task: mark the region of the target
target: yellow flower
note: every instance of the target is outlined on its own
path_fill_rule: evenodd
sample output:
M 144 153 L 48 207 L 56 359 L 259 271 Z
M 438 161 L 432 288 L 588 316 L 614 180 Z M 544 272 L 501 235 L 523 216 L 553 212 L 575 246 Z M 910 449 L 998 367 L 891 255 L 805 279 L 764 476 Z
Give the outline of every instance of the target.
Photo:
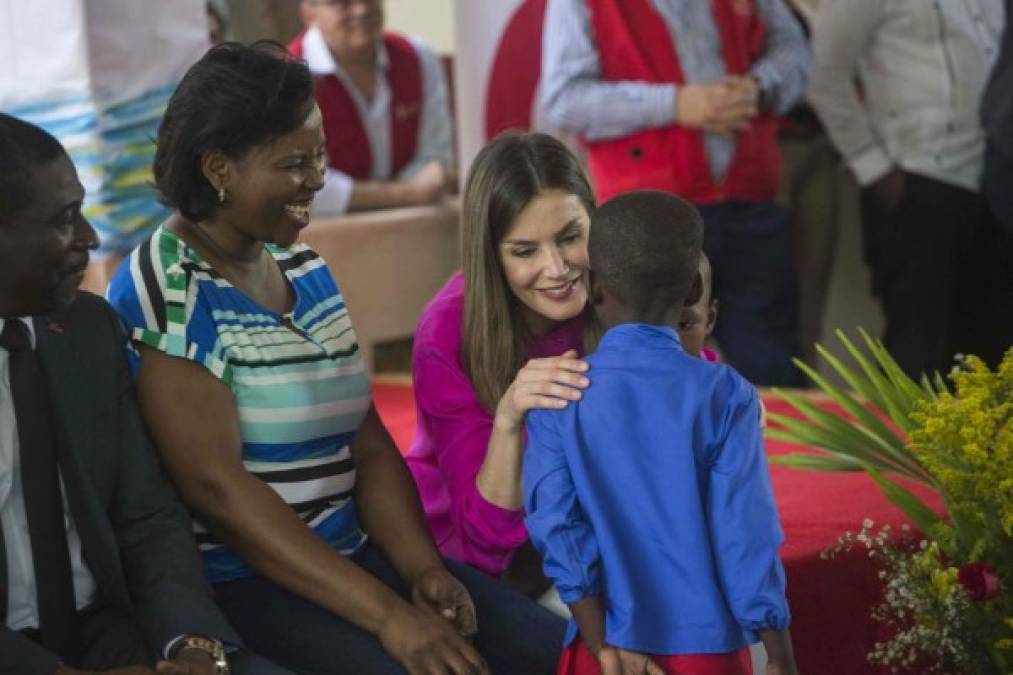
M 911 416 L 916 426 L 910 436 L 910 449 L 940 486 L 950 509 L 956 515 L 989 531 L 994 530 L 1013 537 L 1013 349 L 1010 349 L 996 373 L 991 371 L 979 358 L 968 356 L 964 368 L 956 370 L 951 377 L 955 388 L 954 394 L 943 394 L 936 400 L 928 399 L 918 402 Z
M 944 600 L 953 592 L 957 585 L 958 570 L 952 568 L 933 570 L 931 574 L 931 581 L 937 596 L 940 600 Z

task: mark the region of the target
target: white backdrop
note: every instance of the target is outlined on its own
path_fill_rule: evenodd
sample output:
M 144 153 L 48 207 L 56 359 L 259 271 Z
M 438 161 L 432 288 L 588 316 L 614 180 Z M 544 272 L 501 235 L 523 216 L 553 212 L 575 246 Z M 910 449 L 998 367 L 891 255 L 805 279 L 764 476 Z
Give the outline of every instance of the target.
M 459 171 L 463 179 L 474 156 L 494 132 L 510 127 L 522 127 L 528 120 L 540 54 L 541 17 L 544 11 L 545 0 L 454 0 L 456 54 L 455 63 L 456 113 L 458 128 Z
M 61 140 L 74 160 L 87 193 L 85 210 L 103 240 L 102 253 L 125 253 L 166 215 L 150 186 L 155 132 L 169 96 L 185 70 L 206 51 L 208 43 L 204 0 L 46 0 L 42 2 L 0 0 L 0 110 L 41 126 Z

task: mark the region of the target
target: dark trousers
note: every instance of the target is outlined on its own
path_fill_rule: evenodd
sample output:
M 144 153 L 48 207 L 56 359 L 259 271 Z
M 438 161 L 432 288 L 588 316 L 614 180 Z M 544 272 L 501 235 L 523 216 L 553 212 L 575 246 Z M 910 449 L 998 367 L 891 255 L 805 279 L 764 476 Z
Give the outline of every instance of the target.
M 263 656 L 291 669 L 307 674 L 404 675 L 405 670 L 388 655 L 376 637 L 262 577 L 256 576 L 215 585 L 215 598 L 246 644 Z M 563 620 L 494 579 L 470 567 L 447 560 L 447 567 L 467 588 L 476 606 L 479 631 L 473 642 L 496 675 L 548 675 L 554 672 L 561 650 L 565 624 Z M 384 557 L 374 547 L 368 546 L 354 558 L 359 565 L 404 597 L 408 598 L 408 589 Z
M 993 368 L 997 367 L 1005 352 L 1013 346 L 1013 229 L 1007 229 L 988 209 L 971 240 L 971 250 L 962 272 L 958 275 L 956 308 L 951 333 L 951 352 L 977 355 Z
M 76 620 L 69 653 L 61 655 L 68 665 L 85 670 L 103 670 L 131 666 L 154 666 L 154 653 L 139 628 L 136 618 L 119 608 L 111 606 L 96 606 L 80 611 Z M 35 631 L 27 631 L 26 635 L 33 637 Z
M 863 235 L 866 259 L 872 270 L 874 291 L 881 301 L 886 319 L 884 345 L 906 373 L 917 378 L 923 373 L 947 372 L 953 364 L 953 354 L 966 351 L 968 334 L 978 333 L 980 326 L 960 325 L 972 320 L 977 324 L 983 309 L 977 301 L 972 308 L 961 300 L 972 296 L 981 279 L 975 269 L 988 263 L 980 257 L 982 228 L 987 216 L 984 199 L 976 193 L 923 176 L 907 173 L 902 198 L 896 208 L 887 211 L 870 189 L 862 192 Z M 987 290 L 979 287 L 978 294 Z
M 985 163 L 983 175 L 982 188 L 990 209 L 994 217 L 1009 236 L 1013 236 L 1013 192 L 1010 188 L 1013 184 L 1013 158 L 1005 153 L 990 141 L 986 145 Z
M 787 210 L 771 202 L 727 202 L 700 207 L 705 225 L 704 250 L 710 260 L 713 271 L 713 292 L 719 303 L 715 336 L 727 361 L 752 383 L 759 386 L 800 386 L 805 381 L 791 359 L 799 354 L 799 335 L 796 269 L 792 258 Z
M 152 667 L 160 656 L 149 644 L 141 631 L 136 617 L 117 607 L 107 606 L 94 606 L 79 613 L 75 624 L 70 653 L 59 655 L 68 666 L 89 671 L 100 671 L 133 666 Z M 230 650 L 229 661 L 232 672 L 238 675 L 293 675 L 288 671 L 280 668 L 245 649 Z M 30 639 L 38 641 L 38 630 L 25 630 L 24 634 Z

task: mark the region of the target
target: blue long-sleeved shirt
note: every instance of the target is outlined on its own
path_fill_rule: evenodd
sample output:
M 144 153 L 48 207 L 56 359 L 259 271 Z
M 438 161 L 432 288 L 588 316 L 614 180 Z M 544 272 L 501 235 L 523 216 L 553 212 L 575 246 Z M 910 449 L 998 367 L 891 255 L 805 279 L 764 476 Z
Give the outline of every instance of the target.
M 527 529 L 564 603 L 595 595 L 603 596 L 607 642 L 618 647 L 659 654 L 718 653 L 736 650 L 756 640 L 755 631 L 786 628 L 789 621 L 783 568 L 777 552 L 783 538 L 772 493 L 761 433 L 759 400 L 753 387 L 729 366 L 709 363 L 685 354 L 673 329 L 643 324 L 624 324 L 609 330 L 589 359 L 591 385 L 580 400 L 561 410 L 534 410 L 527 417 L 528 442 L 523 469 Z M 577 625 L 571 620 L 565 641 L 573 640 Z

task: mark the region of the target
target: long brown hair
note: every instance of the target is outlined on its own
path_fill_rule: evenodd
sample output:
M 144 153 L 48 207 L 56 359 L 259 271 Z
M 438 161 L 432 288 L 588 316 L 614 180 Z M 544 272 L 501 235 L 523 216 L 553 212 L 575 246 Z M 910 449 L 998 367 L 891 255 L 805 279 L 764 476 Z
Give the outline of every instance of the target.
M 519 302 L 507 285 L 498 250 L 499 245 L 522 210 L 544 190 L 557 189 L 578 197 L 589 214 L 595 209 L 593 191 L 578 161 L 563 143 L 549 135 L 537 133 L 508 133 L 497 138 L 479 152 L 468 174 L 462 204 L 462 258 L 465 283 L 462 350 L 463 362 L 480 401 L 492 413 L 524 362 L 524 341 L 529 331 L 521 316 Z

